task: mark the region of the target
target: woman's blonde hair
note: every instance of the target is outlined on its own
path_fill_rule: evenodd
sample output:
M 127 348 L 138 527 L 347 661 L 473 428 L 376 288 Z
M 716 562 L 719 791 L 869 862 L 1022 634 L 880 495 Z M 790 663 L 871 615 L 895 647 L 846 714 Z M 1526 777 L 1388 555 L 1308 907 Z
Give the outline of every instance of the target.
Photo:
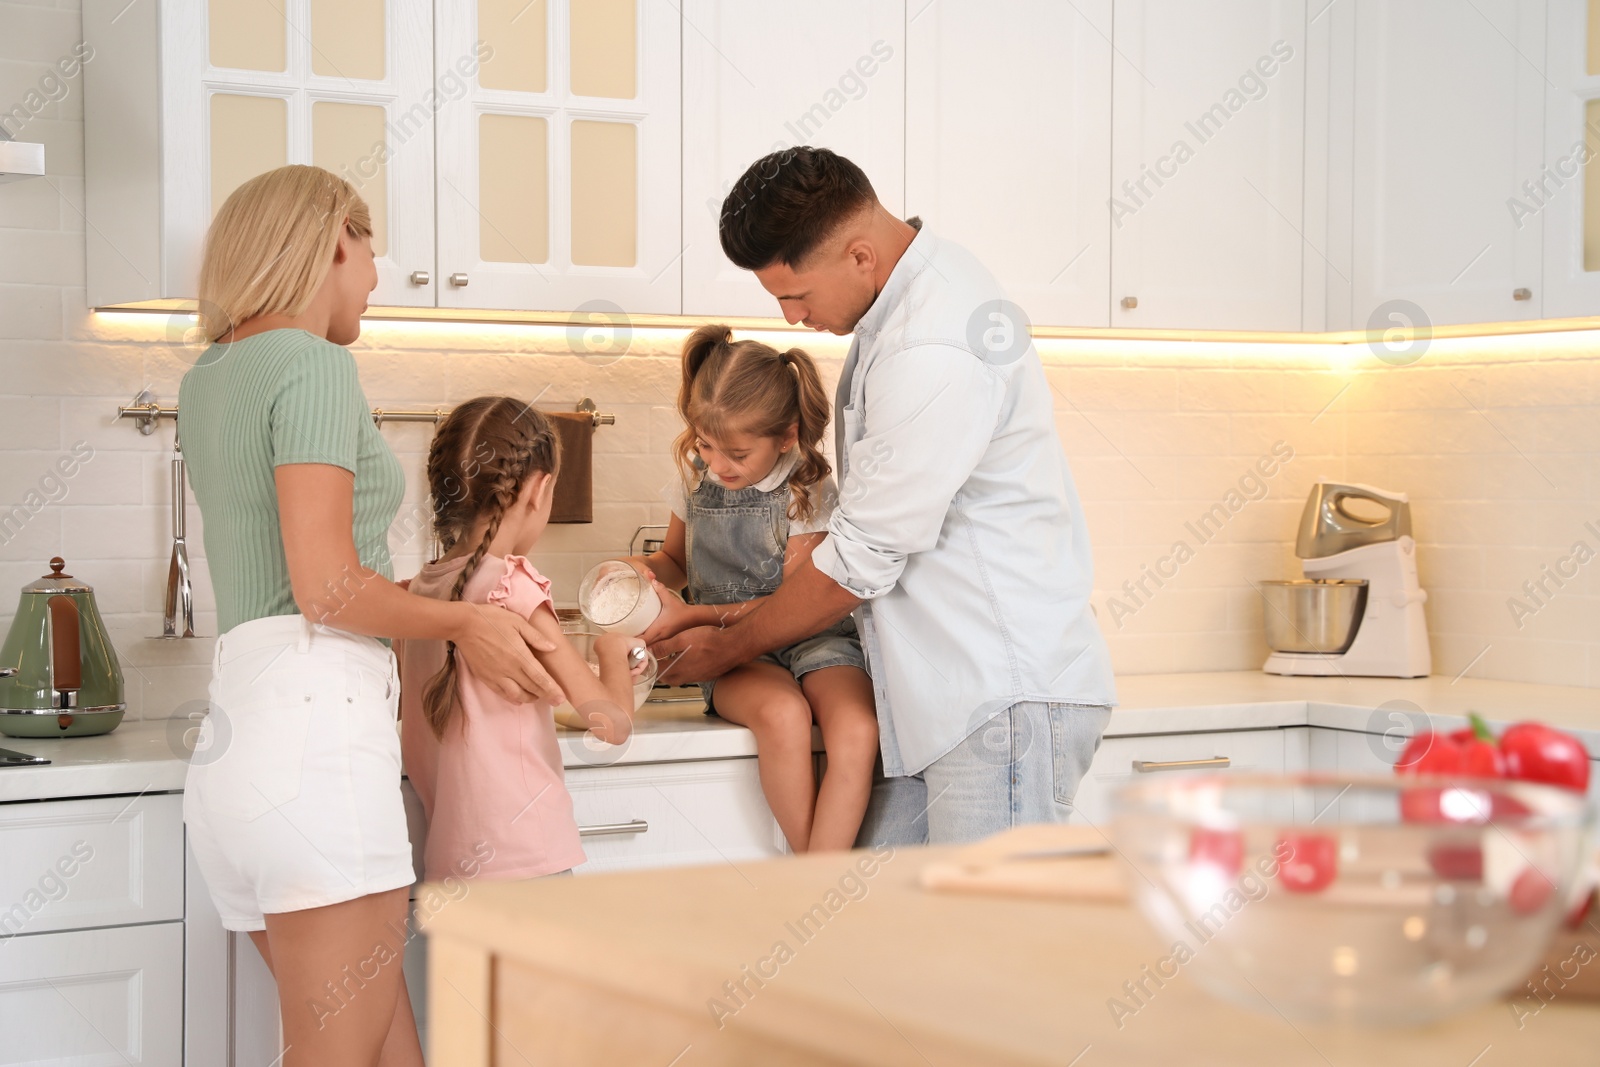
M 234 327 L 265 313 L 300 314 L 314 297 L 330 270 L 341 228 L 355 238 L 371 237 L 372 224 L 368 205 L 349 183 L 323 168 L 291 164 L 260 174 L 237 187 L 217 212 L 206 238 L 198 292 L 201 323 L 208 340 L 215 341 Z
M 829 417 L 829 400 L 813 360 L 799 347 L 780 352 L 767 344 L 751 340 L 734 341 L 729 326 L 708 324 L 697 329 L 686 341 L 682 355 L 682 378 L 678 406 L 686 428 L 675 443 L 675 459 L 686 485 L 693 489 L 698 473 L 693 466 L 697 436 L 722 437 L 730 431 L 780 439 L 795 427 L 799 456 L 788 480 L 792 495 L 788 511 L 791 519 L 810 520 L 816 509 L 811 488 L 831 474 L 831 466 L 818 446 Z

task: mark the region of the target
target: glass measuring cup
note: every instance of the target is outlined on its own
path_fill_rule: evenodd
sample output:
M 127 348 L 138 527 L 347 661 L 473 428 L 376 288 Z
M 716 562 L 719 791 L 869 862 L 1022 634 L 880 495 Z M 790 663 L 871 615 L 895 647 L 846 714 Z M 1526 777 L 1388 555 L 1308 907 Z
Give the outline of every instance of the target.
M 602 630 L 632 636 L 640 635 L 654 622 L 661 610 L 661 604 L 652 582 L 626 561 L 613 559 L 600 562 L 586 574 L 579 587 L 578 602 L 584 618 Z

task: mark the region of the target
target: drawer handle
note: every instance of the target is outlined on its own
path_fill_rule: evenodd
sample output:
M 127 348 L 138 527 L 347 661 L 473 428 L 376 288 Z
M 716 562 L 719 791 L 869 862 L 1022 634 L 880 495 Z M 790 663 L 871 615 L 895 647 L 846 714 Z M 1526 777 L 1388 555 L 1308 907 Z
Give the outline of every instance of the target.
M 1210 758 L 1162 761 L 1154 761 L 1136 760 L 1132 761 L 1133 770 L 1142 773 L 1158 771 L 1200 768 L 1225 768 L 1230 766 L 1230 757 L 1218 756 Z
M 628 822 L 621 823 L 599 824 L 579 827 L 580 837 L 644 833 L 648 831 L 649 825 L 646 820 L 635 819 Z

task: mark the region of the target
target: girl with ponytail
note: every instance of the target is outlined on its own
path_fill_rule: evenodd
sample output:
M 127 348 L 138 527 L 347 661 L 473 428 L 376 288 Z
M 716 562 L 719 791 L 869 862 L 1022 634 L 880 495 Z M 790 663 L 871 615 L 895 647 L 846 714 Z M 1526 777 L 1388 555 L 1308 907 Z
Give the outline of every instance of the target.
M 528 878 L 562 872 L 584 861 L 570 796 L 566 791 L 550 702 L 514 704 L 485 683 L 449 642 L 409 640 L 394 646 L 401 665 L 401 728 L 403 761 L 428 817 L 424 877 L 436 881 L 449 877 Z M 555 648 L 535 654 L 600 741 L 618 745 L 630 735 L 634 682 L 625 660 L 639 639 L 608 634 L 597 639 L 598 678 L 562 631 L 554 613 L 549 583 L 526 558 L 548 523 L 559 460 L 558 443 L 550 419 L 529 404 L 506 397 L 485 396 L 460 404 L 442 423 L 431 446 L 427 464 L 436 536 L 445 551 L 408 584 L 411 593 L 440 600 L 496 605 L 527 619 Z
M 696 625 L 724 625 L 755 609 L 822 541 L 837 497 L 829 463 L 819 446 L 831 409 L 814 361 L 800 348 L 780 351 L 754 340 L 735 341 L 727 326 L 709 325 L 694 331 L 684 346 L 678 407 L 686 428 L 674 447 L 680 476 L 662 491 L 673 514 L 663 549 L 635 561 L 667 588 L 686 591 L 688 604 L 664 595 L 662 614 L 643 639 L 654 643 Z M 700 684 L 711 712 L 754 731 L 765 796 L 793 852 L 852 848 L 867 805 L 878 738 L 873 692 L 853 620 L 849 617 L 821 632 Z M 813 721 L 820 727 L 828 759 L 820 791 L 814 779 L 811 739 Z

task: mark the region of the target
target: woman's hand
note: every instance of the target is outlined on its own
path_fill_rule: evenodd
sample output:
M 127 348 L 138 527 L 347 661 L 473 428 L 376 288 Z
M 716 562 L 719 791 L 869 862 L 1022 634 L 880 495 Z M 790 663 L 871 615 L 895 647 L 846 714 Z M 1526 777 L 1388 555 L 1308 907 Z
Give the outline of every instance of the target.
M 697 623 L 693 609 L 674 593 L 658 581 L 653 580 L 652 585 L 661 604 L 661 610 L 657 617 L 639 637 L 648 644 L 664 640 Z
M 496 605 L 467 603 L 461 628 L 454 640 L 459 655 L 472 666 L 473 673 L 510 702 L 523 703 L 544 699 L 559 704 L 566 699 L 560 687 L 530 651 L 549 652 L 556 648 L 554 641 L 516 613 Z

